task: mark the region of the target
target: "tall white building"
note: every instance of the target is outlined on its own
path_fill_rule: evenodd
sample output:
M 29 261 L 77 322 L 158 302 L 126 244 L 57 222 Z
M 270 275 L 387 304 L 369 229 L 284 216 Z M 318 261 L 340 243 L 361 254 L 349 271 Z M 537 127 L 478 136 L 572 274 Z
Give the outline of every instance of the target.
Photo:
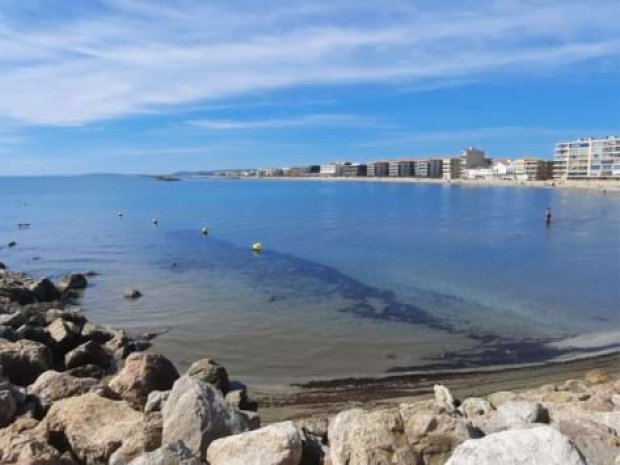
M 569 142 L 563 142 L 556 144 L 554 155 L 553 177 L 564 179 L 593 178 L 620 178 L 620 136 L 610 136 L 605 138 L 584 138 Z

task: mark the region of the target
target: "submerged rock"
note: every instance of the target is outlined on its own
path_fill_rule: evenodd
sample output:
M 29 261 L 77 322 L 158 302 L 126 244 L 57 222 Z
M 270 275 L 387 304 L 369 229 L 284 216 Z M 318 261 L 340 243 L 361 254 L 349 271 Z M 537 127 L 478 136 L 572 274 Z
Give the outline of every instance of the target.
M 62 281 L 62 285 L 64 289 L 79 290 L 84 289 L 88 286 L 88 282 L 84 274 L 78 273 L 72 273 L 65 277 Z
M 220 392 L 209 384 L 188 376 L 182 376 L 174 384 L 162 411 L 163 417 L 163 432 L 162 443 L 166 444 L 182 439 L 197 457 L 204 458 L 208 447 L 214 440 L 233 434 L 237 434 L 248 430 L 249 426 L 247 418 L 235 411 L 228 405 Z
M 565 436 L 549 426 L 541 426 L 536 428 L 495 433 L 480 439 L 468 440 L 459 446 L 445 465 L 529 465 L 533 464 L 556 465 L 586 465 L 578 450 Z
M 129 289 L 124 292 L 123 297 L 129 300 L 135 300 L 139 298 L 143 295 L 139 290 L 135 289 L 131 288 L 133 289 Z
M 212 465 L 299 465 L 302 455 L 302 435 L 292 422 L 277 423 L 254 431 L 223 438 L 213 441 L 207 450 L 207 461 Z
M 126 360 L 123 368 L 109 383 L 109 388 L 136 408 L 143 409 L 147 401 L 150 391 L 165 391 L 171 389 L 174 382 L 179 376 L 178 372 L 172 363 L 165 357 L 156 353 L 136 352 L 129 355 Z

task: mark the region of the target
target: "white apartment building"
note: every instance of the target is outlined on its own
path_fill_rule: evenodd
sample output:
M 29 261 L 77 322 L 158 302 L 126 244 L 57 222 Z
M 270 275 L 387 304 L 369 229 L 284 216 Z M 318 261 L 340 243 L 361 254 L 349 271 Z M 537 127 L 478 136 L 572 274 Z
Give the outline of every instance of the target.
M 453 158 L 446 158 L 442 159 L 442 176 L 444 180 L 457 179 L 461 177 L 461 160 L 455 157 Z
M 594 178 L 620 178 L 620 136 L 610 136 L 605 138 L 584 138 L 568 142 L 563 142 L 556 144 L 554 154 L 553 177 L 563 179 Z
M 325 176 L 338 176 L 342 175 L 342 164 L 338 163 L 330 163 L 328 164 L 324 164 L 320 165 L 320 175 Z

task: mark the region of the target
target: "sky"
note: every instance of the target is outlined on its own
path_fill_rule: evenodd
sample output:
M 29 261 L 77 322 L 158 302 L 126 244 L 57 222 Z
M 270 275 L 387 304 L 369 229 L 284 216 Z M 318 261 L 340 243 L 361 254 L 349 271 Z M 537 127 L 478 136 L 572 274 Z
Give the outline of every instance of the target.
M 100 172 L 143 173 L 301 165 L 339 160 L 365 161 L 403 156 L 457 155 L 464 146 L 478 146 L 495 158 L 530 156 L 551 157 L 555 142 L 582 137 L 620 135 L 620 3 L 616 0 L 414 0 L 212 1 L 166 0 L 0 0 L 0 175 L 74 174 Z

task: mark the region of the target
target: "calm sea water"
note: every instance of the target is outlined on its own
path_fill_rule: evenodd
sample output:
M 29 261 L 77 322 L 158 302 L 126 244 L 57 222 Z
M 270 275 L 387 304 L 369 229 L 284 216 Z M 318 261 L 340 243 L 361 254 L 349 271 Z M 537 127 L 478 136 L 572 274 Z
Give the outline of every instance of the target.
M 168 183 L 131 175 L 0 179 L 0 259 L 12 268 L 57 278 L 70 271 L 98 271 L 81 302 L 91 320 L 137 331 L 170 328 L 155 344 L 182 366 L 198 357 L 211 356 L 226 364 L 233 376 L 261 386 L 321 378 L 379 374 L 394 369 L 458 367 L 543 360 L 560 354 L 551 348 L 556 341 L 580 335 L 608 348 L 620 346 L 620 195 L 562 190 L 387 183 L 235 180 L 189 180 Z M 140 288 L 145 297 L 131 303 L 121 296 L 128 287 Z M 553 208 L 554 220 L 550 229 L 543 224 L 546 206 Z M 265 251 L 257 255 L 250 250 L 252 242 L 261 241 Z M 16 229 L 19 221 L 33 224 L 29 230 Z M 3 245 L 12 239 L 19 244 L 10 250 Z M 209 237 L 200 235 L 201 226 L 209 226 Z M 159 226 L 150 224 L 156 215 Z

